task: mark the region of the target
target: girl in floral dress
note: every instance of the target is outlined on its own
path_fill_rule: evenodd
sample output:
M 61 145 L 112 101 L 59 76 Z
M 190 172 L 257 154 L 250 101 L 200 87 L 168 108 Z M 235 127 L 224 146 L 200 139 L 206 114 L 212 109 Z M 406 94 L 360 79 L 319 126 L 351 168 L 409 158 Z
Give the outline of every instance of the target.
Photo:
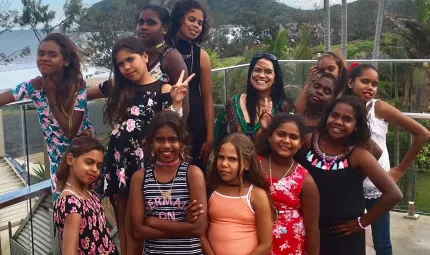
M 89 185 L 99 178 L 104 158 L 104 147 L 94 136 L 91 132 L 84 132 L 78 137 L 74 138 L 70 146 L 64 156 L 59 167 L 57 177 L 57 187 L 61 194 L 59 198 L 54 204 L 54 220 L 56 227 L 58 227 L 62 244 L 61 248 L 62 254 L 118 254 L 117 249 L 109 231 L 104 211 L 102 205 L 95 192 L 87 189 Z
M 84 130 L 93 129 L 88 117 L 87 100 L 87 92 L 85 83 L 82 77 L 80 61 L 76 45 L 68 38 L 58 33 L 52 33 L 45 37 L 38 50 L 37 61 L 37 65 L 42 77 L 38 77 L 20 84 L 13 89 L 0 94 L 0 106 L 16 101 L 27 99 L 32 100 L 37 112 L 38 117 L 47 145 L 47 149 L 49 158 L 52 186 L 53 202 L 57 199 L 58 195 L 55 184 L 57 169 L 63 154 L 71 143 L 71 139 Z
M 109 86 L 110 83 L 105 83 L 101 89 L 108 95 L 104 113 L 104 120 L 113 127 L 108 146 L 104 175 L 104 191 L 106 196 L 115 196 L 117 210 L 116 214 L 122 254 L 130 254 L 141 253 L 142 245 L 135 242 L 129 231 L 126 231 L 126 222 L 129 218 L 126 211 L 130 186 L 131 177 L 135 172 L 143 167 L 144 154 L 143 149 L 144 139 L 147 133 L 147 128 L 154 114 L 164 109 L 170 109 L 182 115 L 182 101 L 186 94 L 188 82 L 192 79 L 192 75 L 182 83 L 184 71 L 180 77 L 179 82 L 174 86 L 168 85 L 159 80 L 155 80 L 149 73 L 147 67 L 148 58 L 144 51 L 144 45 L 141 40 L 133 37 L 125 37 L 115 43 L 112 53 L 112 57 L 114 69 L 114 75 L 113 86 Z
M 305 127 L 303 122 L 300 117 L 286 113 L 278 113 L 272 120 L 268 128 L 269 136 L 268 142 L 262 145 L 261 153 L 262 157 L 261 162 L 262 168 L 268 179 L 270 186 L 271 196 L 275 203 L 278 215 L 278 218 L 274 225 L 273 232 L 273 246 L 271 254 L 274 255 L 286 254 L 291 255 L 300 255 L 304 254 L 315 255 L 319 255 L 319 246 L 320 242 L 318 220 L 319 222 L 319 194 L 318 189 L 312 177 L 307 170 L 295 161 L 293 157 L 303 144 L 305 131 Z M 267 127 L 268 118 L 264 115 L 261 120 L 264 128 Z

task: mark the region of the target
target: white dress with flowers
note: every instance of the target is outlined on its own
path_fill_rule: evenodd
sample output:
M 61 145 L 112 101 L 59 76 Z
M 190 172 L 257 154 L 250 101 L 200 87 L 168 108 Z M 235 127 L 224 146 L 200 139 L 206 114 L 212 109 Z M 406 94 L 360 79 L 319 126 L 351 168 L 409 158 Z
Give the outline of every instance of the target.
M 138 170 L 143 168 L 143 162 L 144 156 L 143 151 L 144 139 L 146 135 L 149 124 L 155 114 L 165 108 L 169 107 L 171 103 L 170 93 L 161 94 L 161 87 L 164 83 L 160 81 L 145 85 L 137 85 L 136 93 L 135 97 L 127 109 L 125 116 L 115 124 L 111 134 L 105 159 L 104 180 L 104 192 L 105 196 L 110 196 L 115 194 L 128 195 L 130 187 L 131 176 Z

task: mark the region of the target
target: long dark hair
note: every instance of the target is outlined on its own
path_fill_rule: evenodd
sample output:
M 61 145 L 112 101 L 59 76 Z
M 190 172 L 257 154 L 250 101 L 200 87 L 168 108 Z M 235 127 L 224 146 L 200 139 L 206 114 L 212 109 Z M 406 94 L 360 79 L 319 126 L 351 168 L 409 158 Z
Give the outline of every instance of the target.
M 170 19 L 170 23 L 169 32 L 167 38 L 168 43 L 174 46 L 177 40 L 176 36 L 180 30 L 181 25 L 186 14 L 193 10 L 199 10 L 203 12 L 203 17 L 204 17 L 203 21 L 202 30 L 200 34 L 193 42 L 199 44 L 203 42 L 206 38 L 207 34 L 209 33 L 210 27 L 209 21 L 208 12 L 205 6 L 200 2 L 196 0 L 183 0 L 176 2 L 171 12 Z
M 149 126 L 145 141 L 144 148 L 144 157 L 145 167 L 148 167 L 155 163 L 156 159 L 152 152 L 152 144 L 156 134 L 157 130 L 165 126 L 172 128 L 178 136 L 179 143 L 181 144 L 181 152 L 180 156 L 181 160 L 187 162 L 191 162 L 190 151 L 190 139 L 186 124 L 178 114 L 172 111 L 168 110 L 164 110 L 154 115 Z
M 114 85 L 109 87 L 107 101 L 104 108 L 104 122 L 108 123 L 112 126 L 120 120 L 125 114 L 128 106 L 135 96 L 135 91 L 136 87 L 133 82 L 124 77 L 121 73 L 117 64 L 116 60 L 116 56 L 121 50 L 126 49 L 134 53 L 141 55 L 145 54 L 145 47 L 142 41 L 134 37 L 125 37 L 118 40 L 115 44 L 112 51 L 112 62 L 114 69 Z
M 347 140 L 345 146 L 354 146 L 358 147 L 367 143 L 371 136 L 370 129 L 368 125 L 367 112 L 366 108 L 363 102 L 359 98 L 355 96 L 345 95 L 338 99 L 333 102 L 326 110 L 324 116 L 319 123 L 317 129 L 320 132 L 321 136 L 329 134 L 327 128 L 327 121 L 330 115 L 334 108 L 337 104 L 342 103 L 349 105 L 353 108 L 355 114 L 356 126 L 357 130 L 353 132 Z
M 59 84 L 56 84 L 57 92 L 57 99 L 59 103 L 59 108 L 62 113 L 66 115 L 69 119 L 69 129 L 72 124 L 72 118 L 74 107 L 75 102 L 78 92 L 84 87 L 84 83 L 82 74 L 81 69 L 81 63 L 76 44 L 67 37 L 59 33 L 51 33 L 44 38 L 42 42 L 52 41 L 58 45 L 64 60 L 68 62 L 68 66 L 64 66 L 64 71 Z
M 245 181 L 249 182 L 255 186 L 263 189 L 266 193 L 269 199 L 271 206 L 272 212 L 275 212 L 275 207 L 269 191 L 269 184 L 261 168 L 258 158 L 256 154 L 254 145 L 252 141 L 248 137 L 243 134 L 239 133 L 235 133 L 229 135 L 221 140 L 216 150 L 214 160 L 211 169 L 208 174 L 207 179 L 207 194 L 210 199 L 211 194 L 215 191 L 217 187 L 223 183 L 218 171 L 217 166 L 217 158 L 221 148 L 223 144 L 230 143 L 234 146 L 238 155 L 239 169 L 241 169 L 243 161 L 249 163 L 249 170 L 244 171 L 243 178 L 238 174 L 241 184 L 238 190 L 239 191 Z
M 252 58 L 249 68 L 248 73 L 246 95 L 246 108 L 249 114 L 250 120 L 250 124 L 253 125 L 256 123 L 257 111 L 258 96 L 258 92 L 253 86 L 251 82 L 253 69 L 258 61 L 263 58 L 272 62 L 273 66 L 274 66 L 275 78 L 274 82 L 271 88 L 271 94 L 273 105 L 273 107 L 277 107 L 278 103 L 282 100 L 287 101 L 290 105 L 294 107 L 294 104 L 292 100 L 288 98 L 285 92 L 284 87 L 282 72 L 279 64 L 277 60 L 275 60 L 270 57 L 266 57 L 265 54 L 257 54 L 260 56 Z
M 70 167 L 67 163 L 67 156 L 70 152 L 75 159 L 82 155 L 95 150 L 102 152 L 104 152 L 104 148 L 100 141 L 96 137 L 92 131 L 87 130 L 74 138 L 71 143 L 67 150 L 63 156 L 56 175 L 56 179 L 57 191 L 62 191 L 69 175 L 70 171 Z
M 363 63 L 365 64 L 360 64 L 351 69 L 348 76 L 348 84 L 349 82 L 349 81 L 353 82 L 357 79 L 356 78 L 361 76 L 364 71 L 368 69 L 372 69 L 377 72 L 376 68 L 372 65 L 368 64 Z M 345 90 L 345 94 L 348 95 L 352 95 L 352 88 L 351 88 L 348 86 L 346 86 Z
M 300 133 L 300 136 L 302 140 L 304 139 L 305 131 L 305 125 L 303 119 L 299 116 L 284 112 L 280 112 L 275 115 L 272 119 L 268 129 L 269 136 L 272 136 L 273 132 L 283 124 L 288 122 L 292 122 L 296 124 Z M 259 155 L 260 155 L 265 157 L 270 155 L 272 151 L 270 144 L 271 143 L 267 140 L 269 139 L 264 139 L 264 141 L 260 144 L 260 148 L 258 150 Z

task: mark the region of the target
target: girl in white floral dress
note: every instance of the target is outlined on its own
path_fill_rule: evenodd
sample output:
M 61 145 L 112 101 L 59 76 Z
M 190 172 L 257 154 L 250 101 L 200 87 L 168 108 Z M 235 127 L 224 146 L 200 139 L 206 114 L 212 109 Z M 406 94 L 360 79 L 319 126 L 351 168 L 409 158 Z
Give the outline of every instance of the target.
M 173 86 L 154 79 L 147 70 L 147 64 L 148 58 L 144 51 L 144 45 L 139 39 L 132 37 L 125 37 L 115 43 L 112 53 L 112 57 L 114 69 L 114 79 L 111 86 L 107 81 L 101 88 L 102 92 L 107 96 L 107 100 L 104 113 L 104 120 L 113 127 L 108 146 L 105 163 L 104 180 L 104 194 L 110 197 L 115 195 L 116 211 L 121 250 L 122 254 L 133 254 L 141 252 L 141 245 L 134 242 L 126 228 L 127 211 L 126 213 L 131 178 L 134 173 L 143 167 L 144 156 L 143 151 L 144 140 L 150 122 L 155 114 L 165 109 L 170 109 L 182 115 L 182 100 L 186 93 L 189 80 L 193 77 L 192 75 L 182 83 L 184 71 L 180 77 L 180 82 Z

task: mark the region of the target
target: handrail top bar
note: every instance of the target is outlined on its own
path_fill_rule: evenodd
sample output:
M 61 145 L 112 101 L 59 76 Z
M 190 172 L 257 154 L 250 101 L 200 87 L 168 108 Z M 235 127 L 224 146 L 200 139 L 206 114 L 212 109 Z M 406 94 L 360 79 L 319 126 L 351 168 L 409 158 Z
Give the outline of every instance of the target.
M 23 201 L 32 198 L 36 197 L 44 193 L 47 193 L 51 187 L 51 180 L 45 180 L 45 181 L 16 190 L 0 195 L 0 209 L 2 209 L 9 206 Z
M 368 63 L 423 63 L 430 62 L 430 59 L 358 59 L 354 60 L 345 60 L 349 63 L 351 62 Z M 212 72 L 216 72 L 221 71 L 233 69 L 249 66 L 249 62 L 248 64 L 243 64 L 232 66 L 212 69 Z M 314 63 L 318 60 L 280 60 L 277 62 L 284 63 Z

